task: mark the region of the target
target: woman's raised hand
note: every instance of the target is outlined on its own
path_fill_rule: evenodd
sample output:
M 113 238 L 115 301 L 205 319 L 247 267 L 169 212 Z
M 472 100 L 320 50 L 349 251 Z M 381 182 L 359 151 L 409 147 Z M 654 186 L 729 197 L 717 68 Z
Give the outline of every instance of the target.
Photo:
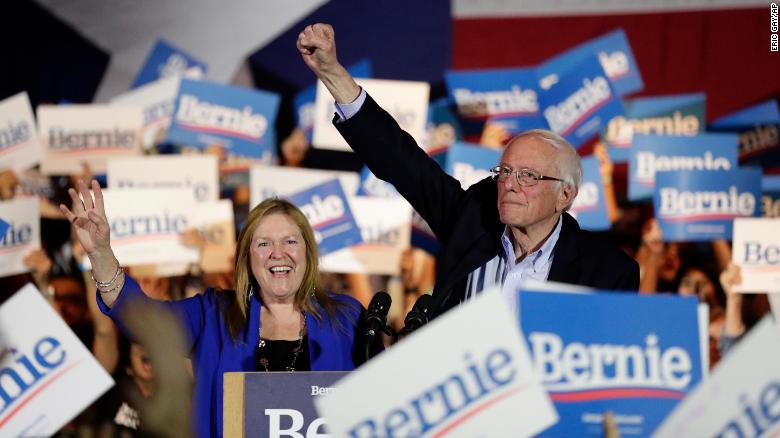
M 113 254 L 110 247 L 110 239 L 109 226 L 105 211 L 102 192 L 97 181 L 93 179 L 90 184 L 94 195 L 94 200 L 83 180 L 79 179 L 76 184 L 78 191 L 72 187 L 68 191 L 72 201 L 72 205 L 70 209 L 63 204 L 58 205 L 65 217 L 72 225 L 75 235 L 87 254 L 91 259 L 103 255 L 109 256 L 113 259 Z

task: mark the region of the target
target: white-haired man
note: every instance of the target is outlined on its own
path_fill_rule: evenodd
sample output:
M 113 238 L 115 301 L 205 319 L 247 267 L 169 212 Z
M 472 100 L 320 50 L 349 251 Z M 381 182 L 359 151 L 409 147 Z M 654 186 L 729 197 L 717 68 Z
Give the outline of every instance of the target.
M 638 290 L 639 272 L 637 263 L 618 249 L 580 229 L 575 219 L 565 212 L 575 199 L 582 176 L 581 162 L 574 148 L 558 135 L 546 130 L 534 130 L 518 135 L 507 146 L 498 165 L 492 169 L 494 175 L 463 190 L 459 182 L 447 174 L 419 148 L 413 139 L 359 87 L 337 59 L 334 30 L 328 24 L 315 24 L 305 28 L 298 37 L 297 46 L 304 61 L 330 91 L 338 105 L 334 125 L 376 176 L 393 184 L 427 222 L 443 245 L 437 261 L 437 279 L 433 294 L 436 315 L 491 286 L 501 285 L 510 305 L 514 305 L 516 286 L 527 280 L 554 281 L 612 290 Z

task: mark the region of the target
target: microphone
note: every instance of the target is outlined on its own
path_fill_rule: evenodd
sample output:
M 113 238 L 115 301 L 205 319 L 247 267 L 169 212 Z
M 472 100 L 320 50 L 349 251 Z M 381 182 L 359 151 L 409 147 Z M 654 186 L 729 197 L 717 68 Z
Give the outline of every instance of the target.
M 430 294 L 422 294 L 416 301 L 412 309 L 408 313 L 404 322 L 404 327 L 401 332 L 405 335 L 408 335 L 426 324 L 429 320 L 431 310 L 432 298 Z
M 381 291 L 375 294 L 372 299 L 365 314 L 364 320 L 365 328 L 364 334 L 367 346 L 371 344 L 376 336 L 381 332 L 385 331 L 387 316 L 391 303 L 391 298 L 388 293 Z

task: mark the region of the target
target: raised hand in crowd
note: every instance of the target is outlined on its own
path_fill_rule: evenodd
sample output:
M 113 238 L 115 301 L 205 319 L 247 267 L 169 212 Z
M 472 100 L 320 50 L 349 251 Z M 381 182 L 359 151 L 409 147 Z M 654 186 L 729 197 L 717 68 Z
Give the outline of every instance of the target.
M 496 149 L 502 149 L 504 146 L 512 137 L 504 125 L 497 123 L 488 121 L 485 125 L 480 140 L 480 145 Z
M 290 167 L 301 167 L 308 151 L 309 145 L 304 130 L 296 127 L 286 139 L 282 142 L 281 147 L 282 156 L 283 160 L 282 165 Z
M 22 261 L 26 267 L 30 268 L 32 277 L 34 282 L 40 291 L 47 292 L 49 285 L 49 276 L 52 266 L 52 262 L 44 250 L 39 248 L 29 252 L 22 260 Z
M 60 203 L 60 209 L 65 217 L 72 225 L 77 240 L 83 248 L 92 265 L 92 275 L 106 305 L 111 306 L 115 301 L 124 282 L 124 273 L 116 258 L 110 245 L 110 230 L 105 210 L 102 192 L 96 179 L 91 181 L 91 187 L 94 194 L 94 199 L 84 180 L 77 180 L 78 193 L 74 188 L 67 189 L 72 201 L 71 209 Z
M 0 171 L 0 200 L 8 200 L 12 199 L 15 195 L 16 189 L 20 182 L 18 177 L 15 172 L 9 169 L 4 170 Z
M 745 330 L 745 326 L 742 313 L 743 299 L 743 294 L 736 292 L 734 289 L 742 283 L 740 266 L 730 262 L 726 269 L 720 275 L 720 283 L 726 295 L 726 312 L 724 328 L 724 333 L 726 336 L 737 337 L 743 334 Z
M 640 293 L 653 293 L 657 291 L 658 287 L 658 279 L 662 256 L 664 249 L 663 234 L 655 218 L 650 218 L 643 227 L 641 245 L 637 254 L 637 260 L 640 266 L 640 285 L 639 289 Z
M 593 155 L 598 159 L 600 172 L 604 189 L 604 197 L 608 218 L 611 223 L 616 222 L 620 217 L 621 213 L 618 205 L 613 183 L 613 172 L 614 168 L 613 163 L 608 153 L 605 142 L 598 142 L 594 147 Z

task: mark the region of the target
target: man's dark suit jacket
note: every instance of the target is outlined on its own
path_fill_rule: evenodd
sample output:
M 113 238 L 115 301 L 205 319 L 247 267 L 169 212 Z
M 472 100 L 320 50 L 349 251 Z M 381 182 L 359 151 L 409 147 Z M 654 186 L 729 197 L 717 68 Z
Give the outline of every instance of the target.
M 502 252 L 500 238 L 506 226 L 499 220 L 497 205 L 497 183 L 488 177 L 464 191 L 458 181 L 444 172 L 436 162 L 428 157 L 409 134 L 402 130 L 391 116 L 368 95 L 359 112 L 346 121 L 333 121 L 341 134 L 377 177 L 394 185 L 399 192 L 427 222 L 443 246 L 437 259 L 436 282 L 433 292 L 434 314 L 438 315 L 458 304 L 464 297 L 468 274 Z M 604 289 L 637 291 L 639 283 L 639 271 L 637 263 L 617 248 L 607 244 L 589 232 L 580 229 L 575 219 L 564 212 L 562 228 L 555 248 L 548 280 Z

